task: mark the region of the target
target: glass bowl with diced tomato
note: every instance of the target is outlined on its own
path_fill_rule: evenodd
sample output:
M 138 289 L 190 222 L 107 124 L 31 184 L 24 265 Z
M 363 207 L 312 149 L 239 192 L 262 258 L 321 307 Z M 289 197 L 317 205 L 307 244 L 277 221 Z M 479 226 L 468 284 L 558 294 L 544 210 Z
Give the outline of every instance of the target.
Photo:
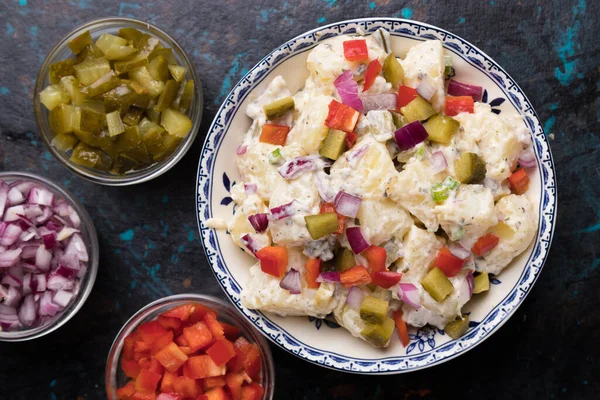
M 153 302 L 142 308 L 125 323 L 112 345 L 108 356 L 105 374 L 107 396 L 108 400 L 262 400 L 272 399 L 274 392 L 274 365 L 268 343 L 232 305 L 215 297 L 195 294 L 182 294 L 163 298 Z

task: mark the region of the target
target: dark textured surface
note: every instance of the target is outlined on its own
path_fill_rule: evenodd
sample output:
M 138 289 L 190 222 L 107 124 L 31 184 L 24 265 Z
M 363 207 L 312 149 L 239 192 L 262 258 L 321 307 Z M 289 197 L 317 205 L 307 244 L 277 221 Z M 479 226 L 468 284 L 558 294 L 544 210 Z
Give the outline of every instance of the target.
M 80 312 L 62 329 L 36 341 L 12 344 L 0 343 L 0 399 L 104 399 L 104 362 L 113 339 L 124 322 L 143 305 L 168 294 L 188 292 L 206 293 L 223 297 L 206 262 L 197 232 L 194 210 L 194 179 L 203 138 L 221 101 L 244 73 L 274 47 L 302 32 L 329 22 L 364 16 L 390 16 L 411 18 L 446 28 L 482 48 L 513 76 L 530 98 L 548 134 L 553 133 L 552 150 L 557 169 L 559 194 L 558 223 L 550 257 L 530 296 L 506 325 L 481 345 L 460 358 L 425 371 L 395 376 L 367 377 L 344 374 L 313 366 L 272 346 L 277 372 L 276 399 L 417 399 L 441 399 L 456 395 L 466 399 L 566 398 L 573 399 L 598 399 L 600 320 L 597 304 L 600 269 L 600 135 L 597 128 L 600 117 L 600 2 L 589 0 L 532 1 L 379 1 L 373 2 L 327 1 L 188 1 L 150 2 L 2 0 L 0 10 L 0 170 L 24 170 L 41 174 L 68 188 L 82 200 L 96 224 L 102 253 L 98 277 L 92 294 Z M 95 18 L 119 15 L 150 21 L 173 35 L 190 53 L 202 77 L 205 96 L 204 120 L 196 142 L 184 159 L 167 174 L 151 182 L 129 188 L 109 188 L 88 183 L 70 173 L 51 157 L 38 137 L 32 107 L 34 80 L 43 59 L 54 44 L 75 26 Z

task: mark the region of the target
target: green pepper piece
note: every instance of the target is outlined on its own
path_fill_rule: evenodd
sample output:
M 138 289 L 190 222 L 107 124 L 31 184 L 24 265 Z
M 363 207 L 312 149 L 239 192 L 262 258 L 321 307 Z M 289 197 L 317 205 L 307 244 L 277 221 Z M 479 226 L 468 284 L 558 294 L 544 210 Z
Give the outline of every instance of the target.
M 404 72 L 402 66 L 393 54 L 389 54 L 384 61 L 383 70 L 383 75 L 387 82 L 391 83 L 393 88 L 397 88 L 398 86 L 402 85 L 404 77 Z
M 162 81 L 153 80 L 147 69 L 148 68 L 144 66 L 130 71 L 129 74 L 130 79 L 140 84 L 147 90 L 151 97 L 155 97 L 159 95 L 164 89 L 165 85 Z
M 429 140 L 435 142 L 440 143 L 445 145 L 449 145 L 453 137 L 459 129 L 460 123 L 451 117 L 439 114 L 431 116 L 425 123 L 424 126 L 427 131 Z
M 132 43 L 134 47 L 139 48 L 143 45 L 144 35 L 142 32 L 134 28 L 120 28 L 118 32 L 118 36 Z
M 186 73 L 186 68 L 182 66 L 178 65 L 173 65 L 169 64 L 168 66 L 168 70 L 171 76 L 177 81 L 181 83 L 185 79 Z
M 149 153 L 155 161 L 159 161 L 171 155 L 177 147 L 181 141 L 181 138 L 169 134 L 161 128 L 160 129 L 152 128 L 143 136 L 143 140 Z
M 43 90 L 39 94 L 40 98 L 40 102 L 50 111 L 61 104 L 69 103 L 70 97 L 66 91 L 59 85 L 49 85 Z
M 61 78 L 60 85 L 65 92 L 67 92 L 71 100 L 71 103 L 76 106 L 80 106 L 84 102 L 87 97 L 85 93 L 82 92 L 82 88 L 78 80 L 73 76 L 66 76 Z
M 262 106 L 267 119 L 270 120 L 274 120 L 283 116 L 288 112 L 294 110 L 295 106 L 294 99 L 290 96 L 283 98 L 279 99 L 269 104 Z
M 122 61 L 118 61 L 114 62 L 114 69 L 116 74 L 119 75 L 126 73 L 140 67 L 148 65 L 148 61 L 147 56 L 142 54 L 138 54 L 138 55 L 131 59 L 124 60 Z
M 322 142 L 319 148 L 319 154 L 323 157 L 328 158 L 335 161 L 339 158 L 339 156 L 345 152 L 347 148 L 346 143 L 346 132 L 339 130 L 334 129 L 330 129 L 324 140 Z
M 351 250 L 344 247 L 341 247 L 336 254 L 334 261 L 335 271 L 342 272 L 356 266 L 354 254 Z
M 283 157 L 281 153 L 280 148 L 278 148 L 269 153 L 268 159 L 270 164 L 278 165 L 282 163 L 283 161 Z
M 360 316 L 365 322 L 373 324 L 380 324 L 384 321 L 387 316 L 388 306 L 389 308 L 389 302 L 379 298 L 372 296 L 366 296 L 361 304 L 360 309 Z
M 194 98 L 195 86 L 194 80 L 188 80 L 184 86 L 182 94 L 179 103 L 179 110 L 184 113 L 188 112 L 191 106 L 192 102 Z
M 459 316 L 456 320 L 449 323 L 445 326 L 444 330 L 447 335 L 453 339 L 458 339 L 468 331 L 469 325 L 469 316 L 465 314 L 461 319 Z
M 438 302 L 442 301 L 449 295 L 453 292 L 454 288 L 451 282 L 441 270 L 437 267 L 433 267 L 425 276 L 421 281 L 421 284 L 426 291 Z
M 306 226 L 313 240 L 315 240 L 333 233 L 338 230 L 338 223 L 337 214 L 334 212 L 306 216 L 304 217 L 306 224 Z
M 445 201 L 449 196 L 449 191 L 447 187 L 445 187 L 442 183 L 438 183 L 433 185 L 430 189 L 431 195 L 434 202 L 439 203 Z
M 192 122 L 188 116 L 182 113 L 171 108 L 168 108 L 162 112 L 161 121 L 161 125 L 166 129 L 169 134 L 181 138 L 185 138 L 188 134 L 192 127 Z
M 160 95 L 154 110 L 158 112 L 162 112 L 169 108 L 175 99 L 176 96 L 179 89 L 179 85 L 176 81 L 171 79 L 166 82 L 165 87 L 163 91 Z
M 401 108 L 401 112 L 409 123 L 419 120 L 420 121 L 425 120 L 436 113 L 431 104 L 421 97 L 417 95 L 412 101 L 405 106 Z
M 105 75 L 110 72 L 111 68 L 109 63 L 107 59 L 103 57 L 95 59 L 88 60 L 74 66 L 75 75 L 83 85 L 87 86 L 90 85 Z
M 163 81 L 167 81 L 169 77 L 169 70 L 167 60 L 161 55 L 160 55 L 151 60 L 147 67 L 147 69 L 150 75 L 154 80 Z
M 461 183 L 472 184 L 477 184 L 482 183 L 485 178 L 486 172 L 486 166 L 484 161 L 477 154 L 469 152 L 464 152 L 459 158 L 455 160 L 454 164 L 456 177 Z
M 80 141 L 74 149 L 70 159 L 74 163 L 90 168 L 97 169 L 104 171 L 108 171 L 112 164 L 112 160 L 110 156 L 97 149 L 93 148 Z
M 489 290 L 490 286 L 489 276 L 488 273 L 480 273 L 480 274 L 474 277 L 474 284 L 473 293 L 476 294 L 484 292 Z
M 386 317 L 382 324 L 367 324 L 361 332 L 362 336 L 373 345 L 377 347 L 385 347 L 389 342 L 391 338 L 394 331 L 395 324 L 392 318 Z
M 96 132 L 101 130 L 104 122 L 104 114 L 99 113 L 91 109 L 87 108 L 81 107 L 81 116 L 79 128 L 83 131 Z
M 392 114 L 393 121 L 396 128 L 397 129 L 399 129 L 408 123 L 402 114 L 393 111 L 389 112 Z
M 121 119 L 119 111 L 113 111 L 113 112 L 106 114 L 106 121 L 110 136 L 113 137 L 121 134 L 125 131 L 125 127 Z
M 52 132 L 56 134 L 61 134 L 71 132 L 79 127 L 81 115 L 79 108 L 66 104 L 61 104 L 49 112 L 49 122 Z
M 52 146 L 61 151 L 67 151 L 72 149 L 79 141 L 76 136 L 72 133 L 63 133 L 55 136 L 52 141 Z
M 136 126 L 140 121 L 145 111 L 144 109 L 136 107 L 131 107 L 127 113 L 123 116 L 122 120 L 125 125 L 130 126 Z
M 74 60 L 69 58 L 62 61 L 59 61 L 50 65 L 49 68 L 49 80 L 51 84 L 58 84 L 62 77 L 70 76 L 74 74 Z
M 77 55 L 84 50 L 86 46 L 91 45 L 93 41 L 89 29 L 68 42 L 68 46 L 74 55 Z
M 99 79 L 84 89 L 84 91 L 88 96 L 93 97 L 100 95 L 109 91 L 120 85 L 121 82 L 119 78 L 115 75 L 113 71 L 109 71 L 109 72 Z
M 128 44 L 127 40 L 117 36 L 110 34 L 103 34 L 96 40 L 96 44 L 104 54 L 107 60 L 121 60 L 132 56 L 137 53 L 138 53 L 138 49 Z
M 150 61 L 151 61 L 157 57 L 161 56 L 164 57 L 169 64 L 178 64 L 176 57 L 175 57 L 171 48 L 166 48 L 161 45 L 163 44 L 157 44 L 151 52 L 148 57 Z

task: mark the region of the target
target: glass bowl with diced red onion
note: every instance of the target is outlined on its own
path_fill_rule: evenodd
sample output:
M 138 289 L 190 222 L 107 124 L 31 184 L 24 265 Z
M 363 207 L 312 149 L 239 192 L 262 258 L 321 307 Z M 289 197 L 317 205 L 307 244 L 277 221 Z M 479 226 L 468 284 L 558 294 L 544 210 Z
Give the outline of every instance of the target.
M 91 218 L 80 202 L 70 193 L 43 177 L 25 172 L 0 172 L 0 341 L 23 341 L 37 338 L 58 329 L 76 314 L 90 294 L 97 274 L 99 254 L 97 235 Z
M 209 400 L 226 399 L 271 400 L 274 394 L 275 373 L 274 364 L 268 343 L 248 321 L 228 302 L 211 296 L 196 294 L 180 294 L 162 298 L 143 307 L 124 324 L 113 343 L 108 356 L 105 374 L 106 391 L 108 400 L 139 398 L 135 395 L 151 396 L 157 400 L 175 400 L 190 399 Z

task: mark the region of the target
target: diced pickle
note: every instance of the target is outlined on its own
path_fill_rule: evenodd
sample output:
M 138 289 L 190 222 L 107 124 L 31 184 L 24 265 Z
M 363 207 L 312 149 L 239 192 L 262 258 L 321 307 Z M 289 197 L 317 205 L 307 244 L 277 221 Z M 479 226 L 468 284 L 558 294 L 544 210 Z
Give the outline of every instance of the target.
M 56 134 L 61 134 L 71 132 L 79 127 L 81 115 L 79 108 L 65 104 L 61 104 L 49 112 L 49 121 L 52 132 Z
M 445 145 L 449 145 L 453 137 L 459 129 L 460 123 L 451 117 L 439 114 L 436 114 L 428 119 L 424 125 L 427 131 L 429 140 L 435 142 L 440 143 Z
M 156 38 L 147 34 L 143 34 L 143 36 L 141 40 L 139 45 L 135 46 L 140 49 L 140 54 L 147 56 L 156 48 L 162 45 L 160 45 L 160 41 Z
M 267 119 L 270 120 L 274 120 L 283 116 L 288 112 L 293 110 L 295 107 L 294 99 L 291 96 L 279 99 L 269 104 L 262 106 Z
M 70 159 L 74 163 L 90 168 L 99 169 L 99 170 L 108 171 L 112 165 L 112 161 L 111 157 L 101 151 L 90 146 L 80 141 L 74 149 Z
M 186 68 L 182 66 L 178 65 L 170 65 L 172 64 L 168 65 L 168 69 L 171 76 L 177 81 L 181 83 L 185 79 L 186 73 Z
M 120 154 L 121 156 L 126 157 L 131 160 L 135 162 L 140 166 L 146 165 L 151 163 L 152 159 L 148 151 L 145 143 L 141 142 L 138 146 L 130 150 L 125 151 Z
M 486 166 L 484 161 L 477 154 L 469 152 L 464 152 L 459 158 L 455 160 L 454 165 L 456 177 L 461 183 L 474 184 L 479 184 L 485 179 L 486 171 Z
M 386 317 L 382 324 L 367 324 L 361 332 L 362 336 L 373 345 L 377 347 L 385 347 L 389 343 L 391 338 L 394 331 L 395 324 L 392 318 Z
M 87 97 L 85 93 L 83 93 L 79 81 L 73 76 L 66 76 L 60 79 L 60 84 L 64 91 L 67 92 L 70 97 L 72 104 L 76 106 L 80 106 L 84 102 Z
M 484 292 L 489 290 L 490 286 L 489 276 L 488 273 L 480 273 L 480 274 L 474 277 L 474 284 L 473 293 L 476 294 Z
M 50 111 L 61 104 L 69 103 L 70 98 L 67 92 L 59 85 L 49 85 L 39 93 L 40 98 L 40 102 Z
M 142 138 L 137 125 L 135 126 L 130 126 L 126 127 L 124 132 L 117 137 L 114 143 L 114 147 L 115 151 L 120 153 L 134 149 L 138 147 L 142 142 Z
M 338 230 L 338 223 L 337 214 L 334 212 L 325 213 L 314 215 L 309 215 L 304 217 L 306 224 L 306 226 L 313 240 L 315 240 L 333 233 Z
M 149 118 L 144 118 L 139 122 L 138 126 L 140 134 L 143 136 L 149 131 L 152 129 L 158 129 L 164 132 L 164 128 L 148 119 Z
M 174 80 L 168 80 L 165 85 L 165 87 L 163 91 L 160 95 L 154 110 L 158 112 L 162 112 L 169 108 L 175 99 L 176 96 L 179 89 L 179 84 Z
M 453 292 L 454 288 L 451 282 L 441 270 L 437 267 L 433 267 L 421 280 L 421 284 L 426 291 L 438 302 L 442 301 L 449 295 Z
M 166 81 L 169 77 L 169 70 L 167 61 L 162 55 L 157 57 L 156 57 L 148 64 L 147 69 L 151 77 L 156 80 L 162 81 Z
M 334 261 L 335 271 L 342 272 L 355 266 L 356 265 L 355 260 L 354 253 L 349 249 L 345 247 L 341 247 L 336 254 Z
M 383 69 L 383 75 L 387 82 L 391 83 L 393 88 L 397 88 L 399 86 L 403 83 L 404 75 L 404 71 L 401 64 L 396 58 L 394 54 L 389 54 L 386 58 L 384 62 Z
M 149 120 L 157 124 L 160 124 L 161 114 L 162 113 L 158 111 L 157 112 L 155 108 L 156 107 L 151 104 L 146 110 L 146 115 Z
M 145 66 L 149 63 L 146 55 L 139 54 L 133 58 L 121 61 L 116 61 L 114 64 L 115 74 L 120 75 L 126 73 L 140 67 Z
M 194 80 L 188 80 L 184 86 L 180 101 L 179 102 L 179 110 L 184 113 L 188 112 L 191 106 L 192 102 L 194 98 L 195 86 Z
M 81 110 L 82 109 L 89 110 L 99 114 L 104 114 L 105 112 L 105 108 L 104 103 L 102 100 L 98 99 L 88 99 L 86 98 L 80 105 Z
M 52 146 L 61 151 L 67 151 L 72 149 L 79 141 L 76 136 L 72 133 L 63 133 L 55 136 L 52 141 Z
M 104 121 L 104 113 L 99 113 L 91 109 L 81 107 L 81 115 L 79 128 L 84 131 L 93 132 L 97 132 L 102 128 Z
M 136 82 L 122 80 L 120 85 L 105 94 L 104 98 L 104 102 L 107 112 L 118 110 L 122 113 L 126 113 L 132 105 L 141 108 L 146 108 L 150 102 L 150 98 L 145 88 L 135 83 Z
M 181 141 L 181 138 L 168 134 L 166 131 L 153 128 L 142 137 L 148 151 L 152 157 L 154 161 L 159 161 L 171 155 L 177 147 Z
M 103 57 L 104 57 L 104 53 L 94 44 L 90 44 L 80 53 L 76 56 L 75 60 L 75 64 L 79 64 L 85 61 L 88 61 Z
M 135 48 L 140 48 L 143 43 L 144 38 L 144 34 L 140 31 L 134 28 L 121 28 L 118 32 L 118 36 L 126 40 L 132 44 Z
M 70 76 L 74 74 L 74 60 L 69 58 L 52 64 L 49 67 L 49 80 L 51 84 L 58 84 L 62 77 Z
M 78 54 L 84 50 L 86 46 L 91 45 L 93 41 L 89 30 L 84 32 L 75 38 L 68 42 L 68 46 L 74 55 Z
M 84 91 L 88 96 L 93 97 L 107 92 L 120 85 L 121 81 L 115 74 L 112 70 L 100 78 L 84 89 Z
M 436 113 L 431 104 L 421 97 L 417 95 L 412 101 L 405 106 L 400 109 L 402 113 L 408 122 L 420 121 L 425 120 Z
M 150 61 L 151 61 L 157 57 L 161 56 L 166 59 L 166 61 L 170 64 L 177 64 L 177 60 L 173 53 L 172 49 L 163 47 L 161 44 L 158 44 L 151 52 L 148 57 Z
M 408 123 L 407 121 L 402 114 L 392 111 L 391 112 L 394 124 L 397 130 L 398 129 L 399 129 Z
M 330 129 L 324 140 L 322 142 L 319 149 L 319 154 L 323 157 L 328 158 L 334 161 L 338 159 L 340 155 L 346 151 L 346 133 L 342 131 L 334 129 Z
M 102 34 L 96 41 L 96 45 L 101 49 L 105 56 L 106 60 L 121 60 L 132 56 L 138 52 L 136 48 L 128 44 L 127 40 L 117 36 L 109 34 Z
M 192 122 L 188 116 L 180 112 L 170 108 L 169 108 L 162 112 L 161 119 L 161 125 L 166 129 L 169 134 L 181 138 L 185 138 L 191 129 L 192 127 Z
M 124 124 L 129 126 L 133 126 L 138 124 L 141 119 L 143 114 L 145 110 L 141 108 L 135 107 L 131 107 L 128 112 L 124 115 L 122 119 Z
M 360 316 L 365 322 L 373 324 L 382 324 L 387 316 L 388 306 L 389 308 L 389 302 L 379 298 L 372 296 L 366 296 L 363 300 L 360 307 Z
M 159 95 L 164 89 L 165 84 L 161 81 L 157 81 L 152 78 L 147 69 L 148 68 L 144 66 L 133 70 L 129 72 L 129 77 L 133 80 L 141 85 L 148 90 L 149 96 L 155 97 Z
M 459 339 L 468 330 L 469 326 L 469 316 L 464 314 L 463 318 L 459 317 L 455 320 L 449 323 L 445 326 L 444 330 L 447 335 L 453 339 Z
M 95 59 L 88 60 L 74 66 L 75 75 L 83 85 L 87 86 L 93 83 L 105 75 L 110 72 L 110 65 L 107 59 L 103 57 Z
M 113 137 L 121 134 L 125 131 L 125 127 L 121 119 L 119 111 L 113 111 L 113 112 L 106 114 L 106 121 L 110 136 Z
M 103 130 L 96 132 L 90 132 L 77 129 L 73 131 L 74 133 L 80 141 L 88 145 L 102 150 L 112 156 L 116 156 L 117 152 L 115 149 L 115 144 L 107 130 Z

